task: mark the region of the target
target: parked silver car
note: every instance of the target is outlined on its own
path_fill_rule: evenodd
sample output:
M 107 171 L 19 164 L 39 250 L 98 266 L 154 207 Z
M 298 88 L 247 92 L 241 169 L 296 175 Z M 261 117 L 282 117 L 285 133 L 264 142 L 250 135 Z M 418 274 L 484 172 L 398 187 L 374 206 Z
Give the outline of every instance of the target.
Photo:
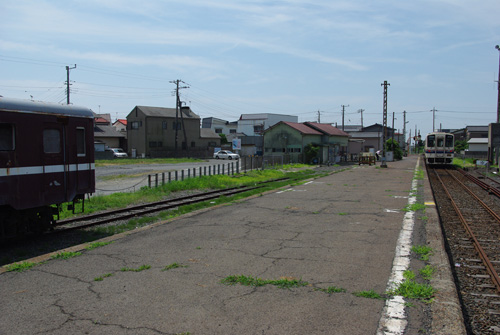
M 128 157 L 128 155 L 123 149 L 119 148 L 110 148 L 106 150 L 108 150 L 112 152 L 114 157 L 120 158 L 124 158 Z
M 213 157 L 216 159 L 227 159 L 231 160 L 233 159 L 237 160 L 241 157 L 239 155 L 230 151 L 226 150 L 222 150 L 217 152 L 215 152 Z

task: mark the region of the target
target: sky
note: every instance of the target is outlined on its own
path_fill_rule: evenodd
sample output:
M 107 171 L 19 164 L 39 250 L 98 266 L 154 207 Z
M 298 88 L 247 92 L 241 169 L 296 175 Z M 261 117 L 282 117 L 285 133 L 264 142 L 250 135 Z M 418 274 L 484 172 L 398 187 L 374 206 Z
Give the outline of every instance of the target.
M 237 121 L 241 114 L 272 113 L 298 116 L 298 122 L 315 121 L 343 125 L 360 125 L 362 116 L 364 126 L 383 122 L 384 80 L 391 84 L 387 88 L 387 126 L 403 131 L 405 110 L 407 135 L 416 130 L 423 136 L 435 128 L 461 128 L 471 125 L 487 125 L 497 119 L 499 52 L 494 46 L 500 43 L 500 0 L 438 0 L 278 0 L 274 1 L 200 0 L 2 0 L 0 6 L 0 96 L 66 104 L 66 66 L 70 67 L 70 104 L 88 107 L 97 113 L 110 113 L 113 120 L 126 117 L 136 105 L 175 108 L 175 80 L 181 80 L 180 99 L 202 118 L 215 117 L 230 121 Z

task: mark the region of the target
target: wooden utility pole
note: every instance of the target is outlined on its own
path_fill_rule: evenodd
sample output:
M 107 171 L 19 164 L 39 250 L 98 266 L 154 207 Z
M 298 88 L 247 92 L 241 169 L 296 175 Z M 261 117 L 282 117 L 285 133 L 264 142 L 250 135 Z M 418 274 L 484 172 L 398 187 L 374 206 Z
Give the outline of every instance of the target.
M 361 115 L 361 128 L 363 128 L 363 113 L 364 109 L 359 109 L 358 111 Z
M 178 139 L 179 121 L 178 123 L 179 115 L 179 111 L 181 112 L 180 114 L 182 122 L 181 126 L 183 130 L 184 135 L 184 139 L 186 143 L 186 148 L 188 147 L 187 142 L 186 132 L 184 124 L 184 121 L 181 109 L 181 104 L 180 100 L 179 89 L 188 88 L 189 88 L 189 86 L 179 87 L 180 82 L 184 83 L 183 81 L 178 79 L 179 80 L 171 81 L 169 82 L 172 83 L 176 84 L 176 107 L 175 128 L 175 138 L 174 149 L 177 154 L 178 146 Z
M 70 71 L 71 69 L 75 69 L 77 66 L 75 63 L 74 67 L 72 67 L 66 66 L 67 76 L 67 82 L 66 80 L 67 89 L 66 87 L 67 103 L 69 106 L 70 102 L 70 76 L 69 78 Z
M 344 131 L 344 119 L 345 107 L 349 107 L 349 105 L 341 105 L 342 109 L 342 131 Z

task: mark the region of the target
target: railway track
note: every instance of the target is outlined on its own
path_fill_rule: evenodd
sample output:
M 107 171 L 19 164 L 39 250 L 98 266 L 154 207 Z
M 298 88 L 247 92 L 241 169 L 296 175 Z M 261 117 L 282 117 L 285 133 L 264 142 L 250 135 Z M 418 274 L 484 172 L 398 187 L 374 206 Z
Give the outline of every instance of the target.
M 441 219 L 448 249 L 462 302 L 468 329 L 472 334 L 500 334 L 500 215 L 500 203 L 497 197 L 491 195 L 499 196 L 492 189 L 480 180 L 462 171 L 451 169 L 431 169 L 428 173 Z
M 230 196 L 260 188 L 270 183 L 275 182 L 288 180 L 288 178 L 283 178 L 259 183 L 252 186 L 241 186 L 220 190 L 206 192 L 150 203 L 138 205 L 120 209 L 112 210 L 94 214 L 77 217 L 59 221 L 53 225 L 55 233 L 64 232 L 92 227 L 130 219 L 136 217 L 144 216 L 159 212 L 176 208 L 181 206 L 194 204 L 210 200 L 216 199 L 222 196 Z

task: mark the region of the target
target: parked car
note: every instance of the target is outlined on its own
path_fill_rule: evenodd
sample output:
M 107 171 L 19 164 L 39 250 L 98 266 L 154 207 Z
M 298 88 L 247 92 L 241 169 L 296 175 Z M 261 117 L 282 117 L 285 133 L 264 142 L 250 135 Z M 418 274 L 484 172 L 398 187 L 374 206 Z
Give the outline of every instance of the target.
M 112 151 L 114 157 L 119 158 L 124 158 L 128 157 L 128 155 L 123 149 L 119 148 L 110 148 L 106 150 Z
M 231 160 L 233 159 L 237 160 L 241 157 L 239 155 L 230 151 L 226 150 L 222 150 L 215 153 L 214 156 L 215 159 L 227 159 Z

